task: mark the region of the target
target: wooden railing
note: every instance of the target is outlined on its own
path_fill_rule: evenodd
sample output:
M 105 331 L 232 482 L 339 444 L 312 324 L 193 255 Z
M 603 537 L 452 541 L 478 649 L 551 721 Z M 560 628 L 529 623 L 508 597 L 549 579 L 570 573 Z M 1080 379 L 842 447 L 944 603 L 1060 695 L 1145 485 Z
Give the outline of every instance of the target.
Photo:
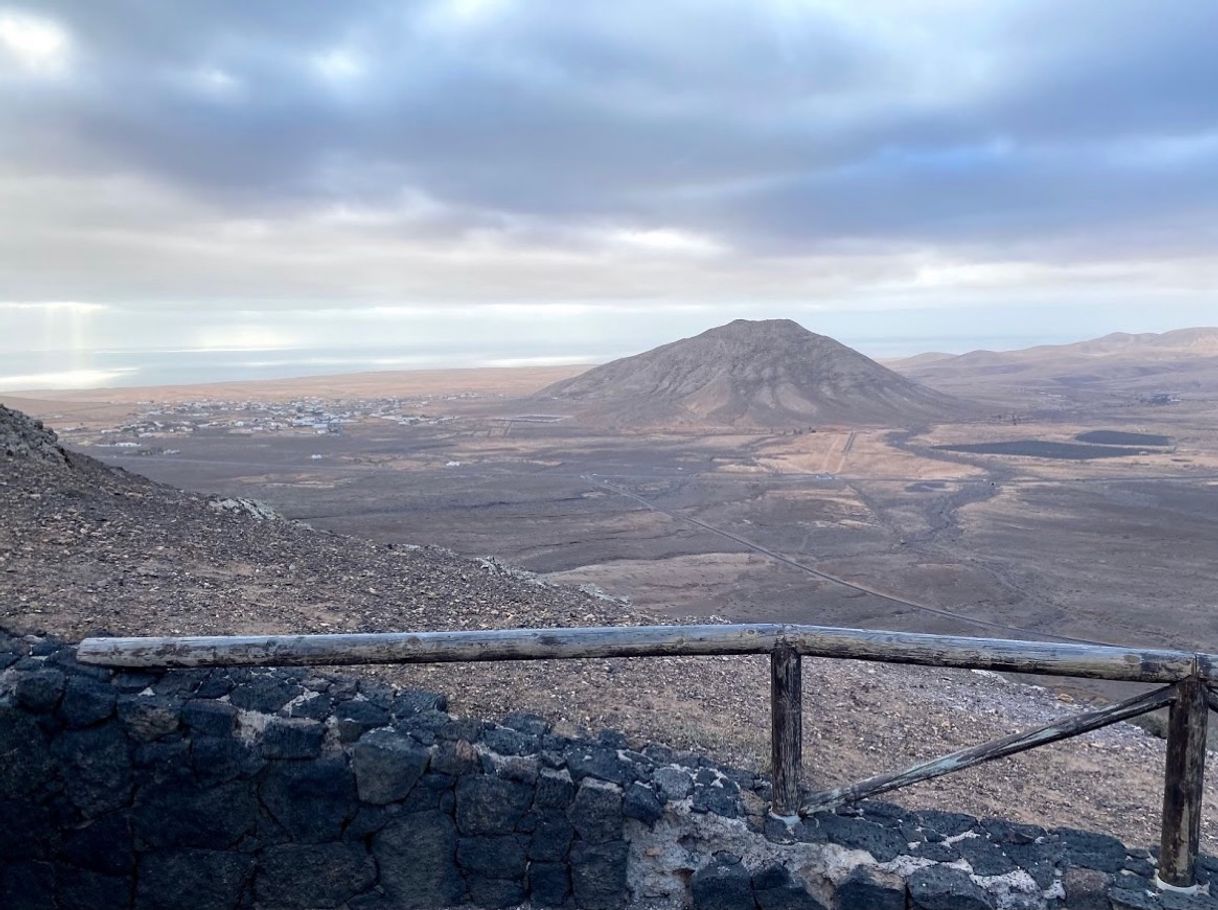
M 1218 700 L 1209 687 L 1218 682 L 1218 655 L 1079 644 L 992 639 L 778 624 L 528 629 L 446 632 L 194 637 L 92 638 L 81 641 L 77 655 L 82 662 L 115 667 L 194 667 L 240 665 L 335 665 L 670 656 L 770 654 L 771 666 L 772 766 L 772 813 L 781 816 L 809 816 L 854 801 L 1078 735 L 1169 706 L 1159 879 L 1167 888 L 1194 888 L 1199 839 L 1208 709 L 1218 710 Z M 1106 707 L 944 756 L 896 773 L 886 773 L 850 785 L 800 796 L 802 749 L 801 656 L 848 659 L 1164 684 L 1152 691 Z

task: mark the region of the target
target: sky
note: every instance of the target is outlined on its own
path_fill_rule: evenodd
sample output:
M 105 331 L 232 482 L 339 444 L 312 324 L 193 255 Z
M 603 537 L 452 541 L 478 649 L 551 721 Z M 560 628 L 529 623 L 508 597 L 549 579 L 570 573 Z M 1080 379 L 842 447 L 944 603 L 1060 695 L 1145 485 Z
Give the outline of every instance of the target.
M 1218 5 L 1204 0 L 826 0 L 616 0 L 612 3 L 493 0 L 406 2 L 58 0 L 0 3 L 0 358 L 66 350 L 82 364 L 97 352 L 369 349 L 437 363 L 545 362 L 618 356 L 738 318 L 788 317 L 879 356 L 1075 340 L 1114 331 L 1157 331 L 1218 321 Z

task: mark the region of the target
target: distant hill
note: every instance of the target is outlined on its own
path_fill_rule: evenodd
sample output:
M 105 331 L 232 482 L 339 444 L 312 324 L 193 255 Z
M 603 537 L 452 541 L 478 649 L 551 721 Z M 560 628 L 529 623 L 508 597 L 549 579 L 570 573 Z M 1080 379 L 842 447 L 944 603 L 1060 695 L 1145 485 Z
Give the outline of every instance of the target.
M 767 427 L 785 427 L 827 422 L 902 426 L 953 419 L 968 410 L 962 401 L 934 391 L 904 377 L 831 338 L 810 332 L 791 320 L 736 321 L 634 356 L 611 362 L 545 388 L 534 399 L 574 405 L 580 417 L 618 425 L 697 425 Z
M 1150 395 L 1158 393 L 1218 393 L 1218 328 L 1200 327 L 1157 333 L 1114 333 L 1086 341 L 1059 345 L 1045 345 L 1010 351 L 979 350 L 960 355 L 926 354 L 890 362 L 888 366 L 908 377 L 947 392 L 968 391 L 974 395 L 1032 392 L 1061 395 L 1071 399 L 1107 395 Z

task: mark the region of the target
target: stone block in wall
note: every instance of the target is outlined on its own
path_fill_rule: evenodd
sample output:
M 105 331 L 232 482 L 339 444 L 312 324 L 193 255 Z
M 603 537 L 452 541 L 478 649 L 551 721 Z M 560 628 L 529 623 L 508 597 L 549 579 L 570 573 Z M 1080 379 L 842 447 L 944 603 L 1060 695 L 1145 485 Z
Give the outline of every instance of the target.
M 572 887 L 576 905 L 587 910 L 610 910 L 622 904 L 626 893 L 628 846 L 623 840 L 595 845 L 578 841 L 571 847 L 570 860 Z
M 133 880 L 131 876 L 112 876 L 70 866 L 59 865 L 56 869 L 57 910 L 129 910 L 132 901 Z
M 132 827 L 129 813 L 124 810 L 95 820 L 81 827 L 73 829 L 65 834 L 60 852 L 61 858 L 70 864 L 108 875 L 129 875 L 134 869 L 135 857 L 132 841 Z
M 68 728 L 83 728 L 106 720 L 114 713 L 117 697 L 114 687 L 107 682 L 84 676 L 72 676 L 66 682 L 63 696 L 58 709 L 60 718 Z
M 1061 847 L 1067 863 L 1072 866 L 1088 868 L 1114 874 L 1124 866 L 1126 855 L 1126 850 L 1122 842 L 1114 837 L 1097 833 L 1068 828 L 1059 828 L 1052 832 L 1053 838 Z
M 532 904 L 543 907 L 562 907 L 571 893 L 570 876 L 566 862 L 537 862 L 529 862 L 528 871 L 527 888 Z
M 575 786 L 569 774 L 564 770 L 543 769 L 539 774 L 536 787 L 535 806 L 539 809 L 566 809 L 574 797 L 575 791 Z
M 626 789 L 623 801 L 623 813 L 626 817 L 633 818 L 651 826 L 663 816 L 664 809 L 662 802 L 652 787 L 641 783 L 635 782 Z
M 480 908 L 503 908 L 516 907 L 522 903 L 526 895 L 524 882 L 520 880 L 497 879 L 474 874 L 468 877 L 468 885 L 471 903 Z
M 22 862 L 0 867 L 0 905 L 7 910 L 57 910 L 55 899 L 55 878 L 53 865 L 47 862 Z
M 935 865 L 916 870 L 907 880 L 911 910 L 995 910 L 995 902 L 992 896 L 976 884 L 964 870 L 949 866 Z
M 191 847 L 206 848 L 226 848 L 236 844 L 242 837 L 254 829 L 257 811 L 252 782 L 236 781 L 205 789 L 199 788 L 191 782 L 171 781 L 139 787 L 131 816 L 135 833 L 142 844 L 155 849 Z
M 174 732 L 179 727 L 182 702 L 174 698 L 152 695 L 125 695 L 118 698 L 116 709 L 119 718 L 130 736 L 139 741 L 150 742 Z
M 458 864 L 463 872 L 499 879 L 524 880 L 527 858 L 527 837 L 520 835 L 493 835 L 476 837 L 462 837 L 458 839 L 457 856 Z
M 347 743 L 354 742 L 366 733 L 389 724 L 390 716 L 388 709 L 366 699 L 352 699 L 336 706 L 334 714 L 339 742 Z
M 1078 867 L 1067 868 L 1062 877 L 1062 883 L 1065 893 L 1066 903 L 1070 910 L 1109 910 L 1110 906 L 1108 892 L 1112 884 L 1112 877 L 1108 874 L 1097 870 Z
M 389 821 L 372 839 L 372 850 L 380 870 L 380 883 L 394 907 L 400 910 L 421 910 L 461 903 L 465 894 L 465 886 L 456 864 L 457 832 L 450 816 L 438 811 L 411 813 Z
M 461 778 L 456 789 L 456 823 L 462 834 L 467 836 L 493 834 L 514 833 L 518 824 L 533 802 L 534 788 L 521 783 L 485 775 L 472 775 Z
M 603 843 L 621 839 L 623 820 L 623 798 L 621 789 L 615 785 L 586 777 L 580 784 L 568 813 L 568 818 L 580 838 L 591 844 Z
M 72 803 L 87 817 L 93 817 L 119 808 L 129 801 L 131 790 L 131 760 L 128 742 L 120 725 L 114 721 L 109 721 L 101 726 L 61 733 L 52 743 L 52 752 L 63 764 L 72 768 L 72 773 L 66 776 L 66 792 Z
M 558 862 L 565 859 L 575 834 L 574 828 L 561 810 L 545 810 L 537 814 L 532 826 L 528 854 L 531 860 L 546 862 Z
M 826 910 L 825 905 L 808 891 L 806 886 L 792 878 L 787 868 L 780 863 L 774 863 L 752 874 L 751 886 L 757 910 Z
M 836 889 L 837 910 L 906 910 L 906 888 L 904 883 L 899 877 L 889 873 L 883 873 L 871 867 L 858 865 Z
M 211 699 L 193 699 L 184 703 L 181 714 L 183 723 L 194 733 L 220 737 L 229 735 L 234 731 L 238 710 L 233 705 Z
M 1017 864 L 1003 851 L 1002 846 L 991 841 L 986 837 L 964 837 L 953 843 L 961 858 L 968 862 L 974 874 L 982 876 L 1004 875 L 1017 869 Z
M 247 743 L 229 736 L 194 735 L 190 742 L 190 766 L 197 780 L 204 786 L 256 775 L 267 763 L 257 750 Z
M 25 799 L 34 798 L 55 779 L 57 762 L 51 751 L 46 735 L 32 715 L 0 698 L 0 798 Z
M 377 877 L 376 865 L 363 844 L 349 842 L 310 845 L 286 844 L 270 847 L 261 853 L 254 885 L 254 892 L 260 906 L 270 910 L 307 910 L 339 907 L 358 894 L 372 887 Z
M 273 819 L 284 831 L 287 836 L 305 843 L 330 841 L 354 815 L 358 805 L 354 775 L 343 758 L 334 758 L 305 762 L 272 762 L 263 774 L 259 787 L 260 800 Z
M 754 910 L 755 904 L 750 873 L 736 856 L 728 860 L 716 859 L 696 871 L 691 880 L 692 901 L 694 910 Z
M 47 713 L 55 710 L 62 696 L 65 686 L 65 675 L 61 671 L 54 669 L 40 669 L 20 673 L 13 685 L 14 698 L 19 706 L 36 713 Z
M 389 730 L 371 732 L 362 737 L 352 750 L 352 764 L 356 779 L 358 796 L 362 801 L 373 804 L 385 804 L 404 799 L 419 780 L 428 766 L 429 758 L 428 751 L 403 734 Z
M 272 714 L 283 708 L 286 703 L 302 693 L 302 688 L 297 681 L 280 673 L 266 673 L 250 677 L 234 686 L 229 694 L 230 703 L 243 710 Z
M 635 777 L 632 764 L 619 757 L 617 749 L 603 745 L 590 743 L 578 743 L 570 746 L 565 753 L 567 767 L 573 779 L 579 781 L 586 777 L 590 777 L 624 786 L 630 783 Z
M 191 849 L 176 851 L 161 851 L 145 854 L 139 860 L 135 906 L 136 910 L 234 910 L 239 904 L 241 894 L 254 869 L 255 859 L 252 855 L 211 850 Z
M 276 717 L 269 720 L 264 730 L 262 738 L 262 753 L 266 758 L 291 759 L 303 759 L 314 758 L 320 755 L 325 733 L 324 726 L 319 722 L 307 719 L 281 718 Z

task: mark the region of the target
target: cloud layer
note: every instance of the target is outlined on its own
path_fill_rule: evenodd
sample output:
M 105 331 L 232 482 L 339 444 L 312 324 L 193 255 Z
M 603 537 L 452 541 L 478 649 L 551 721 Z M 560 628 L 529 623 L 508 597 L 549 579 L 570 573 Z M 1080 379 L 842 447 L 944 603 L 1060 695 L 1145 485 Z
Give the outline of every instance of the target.
M 195 331 L 165 313 L 199 313 L 290 328 L 275 313 L 482 305 L 719 306 L 727 319 L 743 306 L 806 307 L 837 312 L 975 305 L 1095 306 L 1107 292 L 1128 303 L 1136 294 L 1189 306 L 1214 298 L 1218 244 L 1218 6 L 1193 0 L 1020 0 L 859 3 L 788 0 L 583 3 L 497 0 L 338 3 L 282 0 L 162 3 L 53 0 L 16 7 L 0 2 L 0 303 L 82 302 L 156 316 L 155 337 Z

